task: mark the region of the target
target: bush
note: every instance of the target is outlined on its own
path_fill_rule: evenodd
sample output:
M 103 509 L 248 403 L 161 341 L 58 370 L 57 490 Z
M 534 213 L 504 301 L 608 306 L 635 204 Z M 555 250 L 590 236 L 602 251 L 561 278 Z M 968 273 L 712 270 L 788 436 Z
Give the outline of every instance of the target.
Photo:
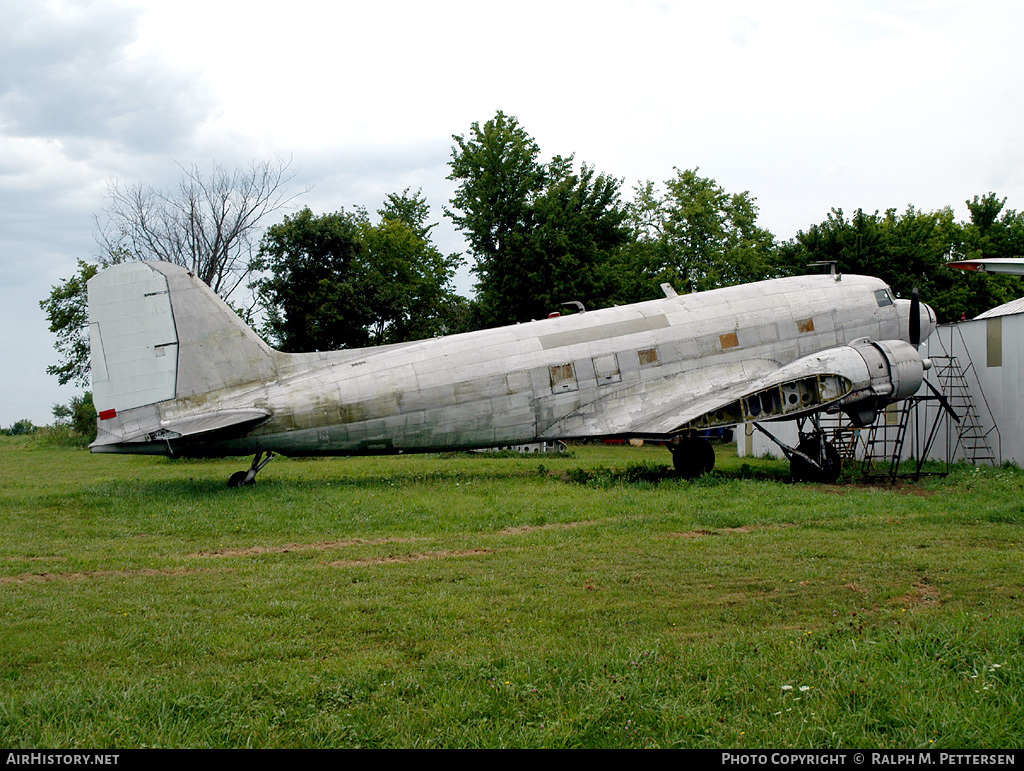
M 28 418 L 17 421 L 8 428 L 0 430 L 0 433 L 11 436 L 27 435 L 32 434 L 38 429 Z
M 67 405 L 53 405 L 52 412 L 55 418 L 54 429 L 59 433 L 61 429 L 71 432 L 81 440 L 83 440 L 74 444 L 89 443 L 95 440 L 97 433 L 97 413 L 94 406 L 91 391 L 72 398 Z

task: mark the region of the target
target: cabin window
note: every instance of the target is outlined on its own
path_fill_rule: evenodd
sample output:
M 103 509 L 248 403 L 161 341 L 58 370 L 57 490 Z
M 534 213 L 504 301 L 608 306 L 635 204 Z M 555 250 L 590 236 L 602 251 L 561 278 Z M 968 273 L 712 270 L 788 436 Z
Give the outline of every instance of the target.
M 597 357 L 593 359 L 596 377 L 598 384 L 606 384 L 620 382 L 621 377 L 616 354 L 613 354 Z
M 884 307 L 893 305 L 893 300 L 889 290 L 887 289 L 876 290 L 874 294 L 879 307 Z
M 637 351 L 638 358 L 638 362 L 641 367 L 655 366 L 660 363 L 657 348 L 651 348 Z
M 553 393 L 560 393 L 578 390 L 578 386 L 573 365 L 570 362 L 565 364 L 554 365 L 549 368 L 551 385 Z

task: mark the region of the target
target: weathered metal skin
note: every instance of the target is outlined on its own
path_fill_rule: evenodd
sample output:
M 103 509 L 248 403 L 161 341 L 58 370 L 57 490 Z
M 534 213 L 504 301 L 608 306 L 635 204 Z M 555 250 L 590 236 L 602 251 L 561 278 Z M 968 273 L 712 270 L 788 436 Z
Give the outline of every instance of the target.
M 309 354 L 285 354 L 270 349 L 200 281 L 171 264 L 135 262 L 109 268 L 89 282 L 95 400 L 100 416 L 95 452 L 212 456 L 273 452 L 288 455 L 316 455 L 420 452 L 490 447 L 557 439 L 627 436 L 667 439 L 691 428 L 792 417 L 827 408 L 871 409 L 917 390 L 925 363 L 906 339 L 908 303 L 893 300 L 881 280 L 857 276 L 808 276 L 775 280 L 394 346 Z M 934 328 L 934 313 L 921 304 L 923 336 Z

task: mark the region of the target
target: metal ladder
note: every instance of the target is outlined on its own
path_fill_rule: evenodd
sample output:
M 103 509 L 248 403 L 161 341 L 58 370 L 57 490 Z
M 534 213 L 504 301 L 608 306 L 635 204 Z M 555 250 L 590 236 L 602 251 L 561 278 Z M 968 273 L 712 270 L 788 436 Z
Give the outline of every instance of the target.
M 865 427 L 858 427 L 844 413 L 830 413 L 821 415 L 821 427 L 827 439 L 836 448 L 844 467 L 851 467 L 859 462 L 862 475 L 866 477 L 888 476 L 895 477 L 905 441 L 911 411 L 904 402 L 890 407 L 880 413 L 873 424 Z
M 862 429 L 856 427 L 844 413 L 840 412 L 830 413 L 824 412 L 819 415 L 820 426 L 827 440 L 836 450 L 844 467 L 855 462 Z
M 874 423 L 865 430 L 864 446 L 865 446 L 862 464 L 862 474 L 867 477 L 874 476 L 883 476 L 895 477 L 902 455 L 911 410 L 910 399 L 900 403 L 890 405 L 878 415 Z
M 956 356 L 931 356 L 940 389 L 946 397 L 955 413 L 961 418 L 957 427 L 955 444 L 951 457 L 956 458 L 958 451 L 963 459 L 975 465 L 986 463 L 994 465 L 998 462 L 988 437 L 995 430 L 994 426 L 986 431 L 982 424 L 966 378 L 967 373 L 961 366 Z M 968 364 L 968 370 L 973 366 L 973 362 Z

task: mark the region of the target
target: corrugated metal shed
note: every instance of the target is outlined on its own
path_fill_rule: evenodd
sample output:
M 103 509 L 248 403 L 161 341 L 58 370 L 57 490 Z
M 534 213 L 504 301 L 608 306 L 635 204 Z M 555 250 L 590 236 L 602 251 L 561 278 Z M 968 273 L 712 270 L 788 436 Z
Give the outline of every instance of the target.
M 1024 313 L 1024 297 L 1022 297 L 1004 304 L 996 307 L 976 316 L 974 320 L 977 320 Z

